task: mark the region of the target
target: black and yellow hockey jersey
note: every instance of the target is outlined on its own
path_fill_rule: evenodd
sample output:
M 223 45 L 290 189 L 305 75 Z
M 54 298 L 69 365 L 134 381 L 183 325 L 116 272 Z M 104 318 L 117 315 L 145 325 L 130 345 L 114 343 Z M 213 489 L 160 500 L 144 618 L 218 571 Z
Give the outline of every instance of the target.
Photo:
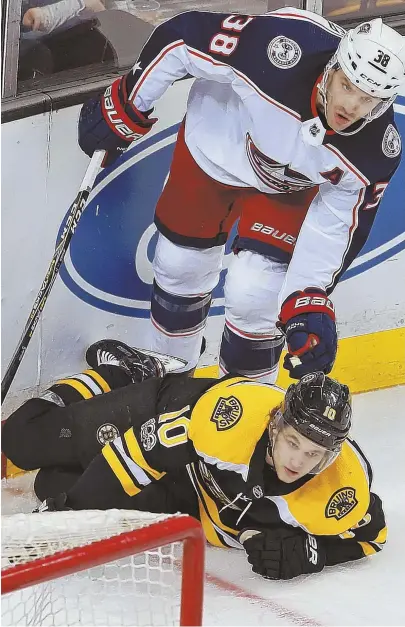
M 102 454 L 126 493 L 133 496 L 168 474 L 184 469 L 184 475 L 192 485 L 198 499 L 199 515 L 208 541 L 214 545 L 240 547 L 237 537 L 242 528 L 256 529 L 288 525 L 323 538 L 328 547 L 326 563 L 331 564 L 359 558 L 379 551 L 386 538 L 385 522 L 380 498 L 370 492 L 372 475 L 369 463 L 355 442 L 347 439 L 341 453 L 333 463 L 318 475 L 308 475 L 289 485 L 280 481 L 275 472 L 265 461 L 270 413 L 283 400 L 284 390 L 241 377 L 232 377 L 210 385 L 196 393 L 195 383 L 188 396 L 183 385 L 182 394 L 171 393 L 170 402 L 165 405 L 165 411 L 153 416 L 137 416 L 132 426 L 123 436 L 103 447 Z

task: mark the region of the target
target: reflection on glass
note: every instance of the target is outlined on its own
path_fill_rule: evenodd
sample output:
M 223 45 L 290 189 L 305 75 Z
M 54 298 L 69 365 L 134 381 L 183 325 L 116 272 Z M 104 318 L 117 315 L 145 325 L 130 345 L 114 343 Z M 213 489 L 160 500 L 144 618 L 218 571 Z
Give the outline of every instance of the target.
M 328 18 L 337 21 L 349 18 L 368 18 L 382 16 L 389 14 L 403 14 L 405 18 L 405 0 L 324 0 L 323 5 L 323 14 Z
M 122 31 L 122 36 L 131 39 L 131 24 L 124 18 L 125 12 L 137 17 L 145 16 L 145 20 L 153 23 L 161 4 L 156 0 L 22 0 L 18 78 L 21 87 L 22 82 L 36 80 L 64 71 L 91 65 L 114 64 L 116 57 L 116 52 L 108 37 L 99 26 L 101 15 L 110 16 L 109 27 L 113 26 L 116 32 Z M 23 85 L 27 89 L 33 85 Z
M 136 11 L 148 11 L 155 10 L 160 8 L 160 3 L 155 0 L 128 0 L 127 4 L 131 4 Z
M 302 0 L 206 0 L 202 2 L 198 0 L 22 0 L 18 80 L 20 84 L 24 81 L 24 89 L 30 88 L 26 81 L 36 80 L 76 68 L 92 66 L 98 72 L 110 64 L 114 65 L 118 53 L 109 36 L 112 28 L 131 49 L 133 39 L 132 30 L 133 26 L 125 14 L 130 14 L 153 26 L 158 24 L 183 11 L 198 9 L 237 13 L 261 14 L 284 6 L 302 6 Z M 405 0 L 323 0 L 323 13 L 330 19 L 336 21 L 352 18 L 362 19 L 390 13 L 401 13 L 405 15 Z M 109 29 L 108 33 L 98 26 L 103 21 L 101 16 L 108 17 Z

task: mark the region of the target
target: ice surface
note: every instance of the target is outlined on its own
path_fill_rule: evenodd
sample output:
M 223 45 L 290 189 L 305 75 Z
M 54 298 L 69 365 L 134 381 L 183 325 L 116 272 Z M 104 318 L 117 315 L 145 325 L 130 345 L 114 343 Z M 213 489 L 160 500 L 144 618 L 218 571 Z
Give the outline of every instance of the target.
M 242 551 L 207 547 L 207 573 L 204 612 L 204 625 L 404 625 L 405 621 L 405 608 L 402 596 L 405 579 L 405 481 L 404 452 L 405 430 L 405 387 L 402 386 L 354 396 L 354 420 L 353 435 L 371 462 L 374 472 L 373 488 L 383 500 L 388 526 L 388 541 L 384 550 L 373 557 L 338 567 L 328 568 L 316 575 L 304 576 L 288 582 L 272 582 L 253 575 Z M 3 481 L 2 498 L 2 512 L 31 511 L 37 500 L 29 492 L 33 478 L 31 474 L 7 482 Z

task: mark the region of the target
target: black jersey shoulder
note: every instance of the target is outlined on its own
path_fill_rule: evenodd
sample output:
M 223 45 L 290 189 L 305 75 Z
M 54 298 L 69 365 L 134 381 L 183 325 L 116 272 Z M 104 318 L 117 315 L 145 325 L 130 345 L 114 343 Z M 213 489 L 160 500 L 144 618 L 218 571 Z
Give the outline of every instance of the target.
M 348 136 L 337 134 L 327 136 L 324 143 L 337 149 L 372 183 L 380 181 L 388 181 L 400 163 L 402 151 L 400 134 L 394 120 L 394 113 L 392 105 L 382 116 L 369 123 L 356 134 Z

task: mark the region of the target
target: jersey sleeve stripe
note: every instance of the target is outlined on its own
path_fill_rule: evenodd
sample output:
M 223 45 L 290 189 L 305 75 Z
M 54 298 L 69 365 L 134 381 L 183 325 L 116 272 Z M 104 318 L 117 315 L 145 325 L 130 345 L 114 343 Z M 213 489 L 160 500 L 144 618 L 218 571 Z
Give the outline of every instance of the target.
M 361 182 L 365 186 L 370 185 L 370 181 L 348 160 L 346 158 L 338 149 L 330 144 L 325 144 L 325 148 L 326 148 L 335 154 L 343 163 Z
M 86 374 L 96 381 L 96 382 L 102 390 L 104 392 L 110 392 L 111 390 L 110 386 L 108 384 L 102 376 L 94 370 L 90 369 L 83 372 Z
M 112 449 L 110 444 L 106 444 L 102 450 L 102 454 L 106 460 L 114 474 L 117 478 L 121 484 L 123 489 L 129 496 L 133 496 L 137 494 L 141 491 L 135 484 L 130 476 L 123 467 L 121 462 L 116 454 Z
M 341 262 L 339 268 L 337 268 L 333 274 L 330 282 L 327 286 L 327 289 L 331 288 L 334 284 L 337 277 L 341 271 L 344 264 L 345 259 L 350 249 L 352 243 L 353 237 L 358 225 L 358 216 L 359 208 L 362 204 L 364 199 L 365 193 L 365 188 L 361 188 L 363 189 L 359 190 L 358 197 L 352 211 L 352 223 L 349 230 L 349 235 L 347 245 L 343 254 Z
M 365 556 L 369 556 L 374 554 L 380 551 L 382 549 L 381 548 L 373 546 L 373 543 L 369 542 L 359 542 L 358 544 L 360 545 L 363 551 Z
M 111 448 L 117 453 L 118 453 L 122 461 L 125 465 L 127 470 L 131 476 L 139 486 L 144 486 L 148 485 L 152 482 L 150 477 L 146 473 L 144 469 L 135 461 L 130 457 L 129 457 L 124 449 L 123 443 L 120 438 L 118 438 L 111 443 Z
M 150 466 L 144 457 L 132 429 L 130 429 L 124 434 L 124 438 L 130 454 L 131 458 L 136 464 L 153 477 L 153 479 L 158 480 L 162 478 L 166 473 L 158 471 Z
M 165 56 L 175 48 L 181 46 L 185 46 L 185 42 L 182 40 L 178 40 L 166 46 L 154 60 L 147 66 L 135 85 L 134 86 L 128 99 L 129 101 L 134 102 L 137 95 L 142 85 L 146 79 L 149 75 L 164 58 Z

